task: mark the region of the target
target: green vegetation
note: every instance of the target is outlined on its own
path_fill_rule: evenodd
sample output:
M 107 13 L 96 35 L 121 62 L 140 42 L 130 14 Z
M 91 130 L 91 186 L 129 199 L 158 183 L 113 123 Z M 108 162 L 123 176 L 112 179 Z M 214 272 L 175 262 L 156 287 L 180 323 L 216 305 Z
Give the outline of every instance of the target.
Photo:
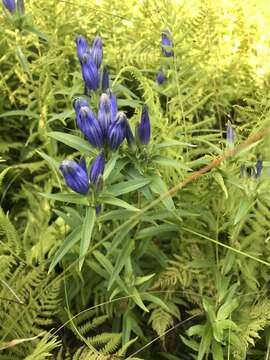
M 0 15 L 0 338 L 0 360 L 22 359 L 33 360 L 53 359 L 98 360 L 120 359 L 217 360 L 270 360 L 270 304 L 269 291 L 270 269 L 270 135 L 270 77 L 270 10 L 267 0 L 169 1 L 101 0 L 96 2 L 68 0 L 25 1 L 25 13 L 3 11 Z M 125 113 L 133 131 L 140 120 L 142 105 L 147 104 L 151 123 L 151 142 L 134 150 L 125 141 L 116 152 L 106 151 L 106 162 L 102 189 L 97 190 L 92 183 L 90 197 L 70 191 L 58 167 L 64 159 L 79 159 L 83 154 L 89 168 L 99 151 L 90 145 L 76 126 L 73 99 L 84 93 L 80 64 L 77 57 L 75 38 L 81 34 L 91 43 L 97 34 L 103 41 L 103 65 L 109 65 L 111 91 L 116 95 L 119 109 Z M 166 57 L 161 53 L 161 32 L 170 29 L 174 55 Z M 96 112 L 100 93 L 87 98 Z M 160 86 L 155 80 L 161 67 L 166 79 Z M 228 144 L 226 132 L 231 125 L 236 138 Z M 196 172 L 213 161 L 212 165 L 202 173 Z M 103 209 L 97 215 L 93 208 L 101 204 Z

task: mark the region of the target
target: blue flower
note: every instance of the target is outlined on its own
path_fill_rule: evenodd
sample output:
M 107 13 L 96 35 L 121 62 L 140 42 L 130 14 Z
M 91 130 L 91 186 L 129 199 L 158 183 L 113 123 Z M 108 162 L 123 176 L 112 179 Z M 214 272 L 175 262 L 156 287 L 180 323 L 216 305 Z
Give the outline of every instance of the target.
M 90 108 L 88 104 L 81 100 L 78 100 L 74 102 L 74 106 L 76 113 L 76 122 L 78 127 L 82 132 L 92 146 L 97 147 L 102 147 L 104 142 L 104 139 L 101 127 L 94 114 Z M 82 101 L 83 106 L 79 105 L 79 101 Z
M 86 85 L 89 90 L 97 90 L 99 86 L 99 75 L 97 66 L 90 55 L 87 55 L 85 59 L 81 64 L 82 68 L 82 76 L 84 81 Z
M 90 50 L 86 40 L 83 36 L 78 36 L 75 41 L 76 42 L 77 50 L 77 54 L 81 64 L 85 62 L 87 60 L 89 53 L 90 55 Z
M 2 2 L 4 6 L 10 13 L 14 13 L 16 10 L 16 5 L 15 0 L 2 0 Z
M 98 155 L 94 161 L 91 166 L 90 173 L 90 180 L 93 184 L 97 185 L 99 178 L 99 177 L 103 175 L 105 164 L 105 159 L 103 153 L 102 153 Z
M 258 160 L 256 164 L 254 174 L 254 178 L 256 178 L 257 179 L 261 174 L 263 166 L 263 162 L 262 160 Z
M 99 68 L 102 62 L 103 54 L 103 46 L 101 38 L 98 36 L 97 35 L 94 39 L 91 50 L 91 56 L 97 67 L 98 68 Z
M 113 150 L 115 150 L 120 146 L 124 139 L 126 135 L 126 122 L 127 120 L 126 116 L 123 112 L 119 112 L 116 117 L 114 121 L 111 124 L 109 128 L 108 135 L 108 141 L 109 147 Z
M 77 163 L 73 160 L 65 160 L 61 163 L 60 167 L 60 171 L 61 171 L 65 179 L 66 185 L 72 189 L 74 191 L 81 194 L 85 194 L 88 192 L 89 188 L 89 180 L 86 168 L 85 160 L 83 158 L 79 164 Z
M 144 107 L 142 111 L 141 118 L 141 122 L 138 124 L 137 129 L 137 134 L 139 141 L 142 145 L 146 145 L 149 143 L 151 134 L 151 127 L 149 115 L 146 107 Z
M 156 79 L 156 80 L 159 85 L 163 84 L 163 83 L 165 80 L 165 76 L 161 68 L 157 74 Z
M 227 137 L 227 142 L 229 145 L 233 145 L 234 143 L 235 134 L 234 131 L 233 126 L 232 128 L 231 123 L 232 122 L 228 121 L 227 128 L 227 134 L 225 135 L 227 135 L 226 139 Z
M 104 137 L 108 136 L 107 135 L 108 130 L 109 126 L 114 119 L 113 118 L 112 110 L 111 105 L 111 101 L 109 95 L 105 93 L 103 93 L 100 98 L 99 105 L 98 116 L 98 120 L 100 125 L 103 132 Z
M 106 66 L 104 66 L 102 77 L 102 91 L 105 92 L 109 89 L 109 74 L 108 67 Z
M 162 39 L 161 44 L 162 42 L 161 48 L 162 52 L 165 57 L 172 57 L 173 55 L 173 50 L 171 49 L 173 45 L 170 37 L 171 35 L 169 31 L 168 30 L 164 30 L 162 33 Z
M 112 109 L 112 117 L 114 120 L 118 112 L 118 108 L 116 96 L 112 93 L 110 91 L 111 111 Z

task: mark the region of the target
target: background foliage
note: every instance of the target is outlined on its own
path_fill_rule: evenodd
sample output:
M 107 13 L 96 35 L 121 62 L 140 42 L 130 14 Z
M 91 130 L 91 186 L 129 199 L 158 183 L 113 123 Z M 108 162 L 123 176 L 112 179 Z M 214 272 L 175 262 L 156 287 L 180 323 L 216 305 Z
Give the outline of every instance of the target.
M 50 132 L 55 131 L 76 135 L 72 98 L 84 91 L 74 43 L 75 36 L 81 34 L 90 40 L 99 33 L 104 41 L 104 62 L 108 64 L 119 107 L 127 113 L 133 128 L 139 117 L 139 108 L 144 102 L 149 106 L 153 133 L 150 148 L 152 159 L 143 176 L 150 178 L 150 185 L 126 194 L 120 194 L 119 198 L 141 209 L 152 203 L 156 197 L 226 150 L 225 134 L 227 121 L 231 121 L 236 131 L 236 144 L 263 127 L 269 127 L 269 93 L 270 11 L 267 1 L 142 1 L 51 1 L 26 1 L 25 19 L 16 19 L 0 14 L 0 148 L 1 152 L 0 173 L 1 196 L 0 229 L 0 359 L 44 359 L 50 356 L 56 359 L 225 359 L 268 359 L 270 351 L 269 246 L 270 197 L 269 192 L 269 137 L 247 149 L 161 203 L 139 215 L 137 220 L 128 227 L 118 228 L 135 213 L 108 204 L 97 221 L 97 229 L 91 244 L 97 248 L 89 251 L 81 273 L 76 265 L 80 247 L 76 243 L 48 275 L 48 270 L 54 256 L 73 226 L 82 221 L 80 208 L 43 197 L 39 193 L 58 193 L 64 186 L 56 166 L 63 158 L 75 156 L 78 151 L 53 137 Z M 127 147 L 124 147 L 111 175 L 109 186 L 128 179 L 126 169 Z M 160 34 L 163 29 L 171 29 L 175 55 L 172 59 L 162 58 L 160 50 Z M 264 159 L 264 169 L 258 180 L 252 176 L 257 159 Z M 168 79 L 159 87 L 154 80 L 161 65 Z M 141 181 L 140 174 L 134 172 L 130 180 Z

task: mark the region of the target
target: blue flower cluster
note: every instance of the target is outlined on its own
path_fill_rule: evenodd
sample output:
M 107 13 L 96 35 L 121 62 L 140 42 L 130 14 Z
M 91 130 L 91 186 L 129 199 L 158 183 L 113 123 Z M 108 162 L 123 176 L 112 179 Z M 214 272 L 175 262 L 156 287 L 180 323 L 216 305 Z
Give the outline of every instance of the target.
M 174 53 L 172 48 L 173 46 L 171 38 L 171 34 L 170 34 L 169 30 L 164 30 L 163 32 L 162 30 L 161 44 L 161 48 L 162 54 L 166 57 L 172 57 Z M 156 79 L 157 83 L 160 85 L 162 85 L 166 79 L 165 75 L 162 68 L 161 67 L 157 74 Z
M 24 13 L 24 0 L 16 0 L 18 1 L 12 0 L 2 0 L 3 5 L 5 9 L 6 9 L 12 14 L 14 14 L 16 11 L 16 7 L 19 14 L 19 15 L 23 15 Z
M 60 169 L 66 181 L 66 185 L 76 192 L 84 195 L 88 193 L 91 182 L 95 188 L 101 180 L 104 171 L 105 163 L 105 159 L 103 154 L 99 154 L 93 162 L 88 176 L 88 174 L 85 158 L 80 159 L 82 160 L 78 163 L 73 160 L 65 160 L 60 164 Z
M 66 160 L 61 163 L 60 168 L 68 187 L 81 194 L 88 194 L 90 183 L 96 186 L 96 191 L 100 188 L 99 184 L 104 170 L 105 162 L 104 154 L 109 150 L 116 151 L 125 139 L 133 152 L 136 148 L 136 142 L 128 120 L 126 116 L 123 112 L 119 112 L 116 97 L 110 90 L 109 85 L 109 73 L 108 68 L 104 66 L 101 84 L 102 89 L 102 93 L 100 97 L 97 114 L 93 112 L 87 100 L 81 96 L 74 100 L 73 105 L 76 116 L 76 124 L 85 137 L 92 146 L 101 150 L 101 154 L 97 156 L 92 165 L 89 176 L 84 159 L 78 163 L 72 160 Z M 76 38 L 77 53 L 81 66 L 83 79 L 88 92 L 94 91 L 98 90 L 100 81 L 100 70 L 103 54 L 101 37 L 96 36 L 90 49 L 83 35 Z M 146 145 L 150 142 L 151 128 L 148 111 L 145 106 L 142 111 L 140 123 L 137 124 L 136 131 L 136 138 L 138 145 Z

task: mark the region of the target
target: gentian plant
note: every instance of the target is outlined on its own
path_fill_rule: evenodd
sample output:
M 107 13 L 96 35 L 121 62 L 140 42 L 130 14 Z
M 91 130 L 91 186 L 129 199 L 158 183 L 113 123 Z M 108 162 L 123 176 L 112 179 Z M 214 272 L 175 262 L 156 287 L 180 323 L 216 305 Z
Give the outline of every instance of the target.
M 154 194 L 164 190 L 165 184 L 161 186 L 153 183 L 153 166 L 147 166 L 155 157 L 150 154 L 150 149 L 146 150 L 150 143 L 151 127 L 149 112 L 146 106 L 142 106 L 140 120 L 136 127 L 136 136 L 134 136 L 131 124 L 123 111 L 119 111 L 116 96 L 110 89 L 109 73 L 107 65 L 102 68 L 103 46 L 101 38 L 96 36 L 90 48 L 84 36 L 78 36 L 76 40 L 77 54 L 81 67 L 82 76 L 87 90 L 87 96 L 83 95 L 76 97 L 73 102 L 76 121 L 76 125 L 83 138 L 72 135 L 64 134 L 66 144 L 73 146 L 76 142 L 75 148 L 80 151 L 79 159 L 67 159 L 62 161 L 59 167 L 65 181 L 66 186 L 75 193 L 50 194 L 46 196 L 76 205 L 81 222 L 77 227 L 73 228 L 63 245 L 54 256 L 51 265 L 51 269 L 60 261 L 70 245 L 70 241 L 75 244 L 80 240 L 79 265 L 81 270 L 88 251 L 91 239 L 95 237 L 96 227 L 99 221 L 96 216 L 100 216 L 104 207 L 120 207 L 132 212 L 140 211 L 139 209 L 123 199 L 121 195 L 143 188 L 148 184 L 148 192 L 152 193 L 151 197 L 154 198 Z M 125 140 L 127 141 L 127 149 L 123 148 Z M 72 138 L 73 144 L 69 143 Z

